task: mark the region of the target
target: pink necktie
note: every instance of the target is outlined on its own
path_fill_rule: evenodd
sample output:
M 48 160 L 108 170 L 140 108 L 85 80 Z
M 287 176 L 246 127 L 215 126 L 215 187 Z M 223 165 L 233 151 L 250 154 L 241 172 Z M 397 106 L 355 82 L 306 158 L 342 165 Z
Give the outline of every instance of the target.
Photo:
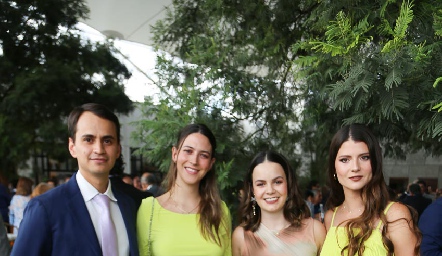
M 102 210 L 102 214 L 100 219 L 101 229 L 101 240 L 103 256 L 118 256 L 118 247 L 116 233 L 116 229 L 110 215 L 110 200 L 108 196 L 103 194 L 99 194 L 94 197 L 94 201 L 95 200 Z

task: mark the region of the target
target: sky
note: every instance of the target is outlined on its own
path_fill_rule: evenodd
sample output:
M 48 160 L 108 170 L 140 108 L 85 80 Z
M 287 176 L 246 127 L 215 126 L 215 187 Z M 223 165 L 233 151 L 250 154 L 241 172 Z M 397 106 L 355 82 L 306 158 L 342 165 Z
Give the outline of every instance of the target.
M 148 95 L 152 95 L 158 92 L 156 85 L 152 83 L 150 79 L 146 77 L 145 72 L 151 79 L 155 80 L 154 69 L 155 67 L 156 55 L 152 48 L 152 47 L 146 45 L 123 40 L 116 39 L 114 42 L 115 46 L 123 55 L 117 56 L 126 66 L 132 74 L 132 76 L 129 80 L 125 82 L 125 92 L 132 101 L 144 102 L 144 97 Z M 81 31 L 83 36 L 93 41 L 105 41 L 105 36 L 98 31 L 90 27 L 83 23 L 78 23 L 77 28 Z M 138 69 L 142 70 L 144 72 L 140 72 Z

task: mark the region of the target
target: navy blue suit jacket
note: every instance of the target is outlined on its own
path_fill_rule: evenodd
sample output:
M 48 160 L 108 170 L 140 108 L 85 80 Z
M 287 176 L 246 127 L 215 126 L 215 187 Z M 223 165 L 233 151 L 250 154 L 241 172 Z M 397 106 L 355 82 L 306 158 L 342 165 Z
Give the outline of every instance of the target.
M 45 193 L 31 200 L 27 205 L 11 255 L 23 256 L 40 255 L 45 256 L 54 255 L 58 255 L 68 256 L 72 255 L 85 256 L 94 255 L 101 256 L 102 252 L 94 227 L 74 174 L 68 182 Z M 139 256 L 136 234 L 136 207 L 133 199 L 112 187 L 113 192 L 117 200 L 126 228 L 129 241 L 130 251 L 131 256 Z M 120 230 L 116 232 L 126 232 Z

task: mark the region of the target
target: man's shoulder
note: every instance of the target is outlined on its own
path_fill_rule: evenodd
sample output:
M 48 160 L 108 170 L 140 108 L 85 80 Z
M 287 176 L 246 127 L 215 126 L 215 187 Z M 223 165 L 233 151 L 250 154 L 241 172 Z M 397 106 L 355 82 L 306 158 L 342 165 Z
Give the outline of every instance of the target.
M 436 212 L 442 215 L 442 198 L 439 198 L 434 201 L 434 202 L 429 205 L 428 206 L 426 209 L 429 213 L 431 211 Z

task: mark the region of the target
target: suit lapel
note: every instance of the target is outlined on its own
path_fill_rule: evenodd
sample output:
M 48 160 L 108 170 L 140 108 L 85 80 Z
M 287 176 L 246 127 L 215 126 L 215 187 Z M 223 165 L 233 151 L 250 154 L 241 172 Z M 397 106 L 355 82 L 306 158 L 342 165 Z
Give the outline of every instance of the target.
M 73 227 L 73 232 L 75 231 L 79 232 L 78 239 L 82 239 L 84 245 L 89 246 L 94 253 L 94 255 L 100 255 L 102 254 L 101 250 L 95 230 L 89 212 L 86 207 L 84 200 L 77 183 L 76 179 L 76 175 L 74 174 L 67 184 L 67 191 L 69 196 L 67 200 L 67 206 L 76 226 Z

